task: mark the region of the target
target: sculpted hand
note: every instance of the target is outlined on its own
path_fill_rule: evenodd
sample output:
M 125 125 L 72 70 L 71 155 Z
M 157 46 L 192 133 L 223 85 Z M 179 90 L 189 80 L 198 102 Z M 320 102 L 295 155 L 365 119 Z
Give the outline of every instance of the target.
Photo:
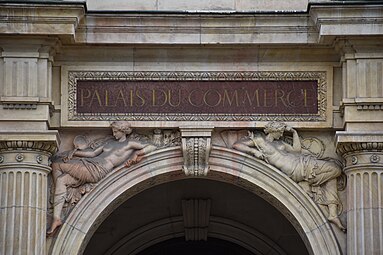
M 125 164 L 126 167 L 129 167 L 133 165 L 134 163 L 135 165 L 135 161 L 131 159 L 127 160 L 127 162 Z
M 265 158 L 264 155 L 260 152 L 256 150 L 254 150 L 253 155 L 258 158 L 262 160 L 266 159 Z
M 291 126 L 286 126 L 285 129 L 285 131 L 291 132 L 295 132 L 295 128 L 294 130 Z
M 66 163 L 73 158 L 73 157 L 75 153 L 78 149 L 76 147 L 75 149 L 69 152 L 68 151 L 68 155 L 64 157 L 62 158 L 64 159 L 62 159 L 64 163 Z
M 70 160 L 72 159 L 72 154 L 70 153 L 68 153 L 68 155 L 62 158 L 62 160 L 65 164 L 66 163 Z
M 62 160 L 65 164 L 66 163 L 70 160 L 68 156 L 66 156 L 62 158 Z

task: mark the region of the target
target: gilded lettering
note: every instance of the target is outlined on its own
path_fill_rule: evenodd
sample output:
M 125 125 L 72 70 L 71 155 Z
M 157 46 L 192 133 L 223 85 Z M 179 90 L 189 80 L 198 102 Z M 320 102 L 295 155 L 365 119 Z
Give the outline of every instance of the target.
M 267 90 L 264 89 L 263 92 L 264 90 L 263 97 L 264 95 L 263 102 L 264 102 L 263 106 L 266 107 L 272 107 L 272 105 L 267 105 L 267 98 L 268 100 L 267 94 Z
M 170 90 L 169 88 L 168 93 L 168 101 L 170 106 L 172 107 L 176 107 L 180 105 L 181 103 L 181 90 L 178 90 L 178 100 L 177 104 L 173 104 L 172 99 L 173 90 Z
M 245 104 L 245 99 L 247 99 L 247 102 L 248 100 L 250 106 L 254 106 L 253 105 L 255 99 L 256 106 L 259 107 L 260 105 L 259 94 L 258 90 L 259 89 L 255 90 L 252 97 L 250 97 L 249 91 L 245 90 L 245 95 L 244 102 Z
M 201 103 L 199 104 L 194 103 L 192 100 L 192 98 L 196 98 L 198 97 L 194 96 L 194 93 L 200 91 L 196 89 L 194 90 L 193 90 L 189 93 L 188 97 L 188 101 L 190 104 L 191 105 L 195 107 L 201 107 L 203 105 L 203 101 L 201 99 Z
M 105 91 L 105 106 L 109 106 L 109 92 L 106 88 Z
M 115 106 L 118 105 L 119 101 L 122 100 L 123 104 L 125 107 L 127 106 L 124 95 L 123 91 L 120 89 L 117 96 Z
M 91 91 L 88 89 L 81 89 L 80 92 L 80 106 L 84 106 L 84 99 L 89 99 L 91 95 Z M 87 93 L 85 96 L 84 91 L 88 92 Z
M 285 92 L 283 90 L 277 89 L 275 91 L 275 107 L 279 106 L 278 105 L 278 101 L 281 101 L 283 105 L 283 106 L 288 107 L 288 106 L 285 101 L 284 96 L 285 98 Z
M 93 105 L 93 101 L 96 100 L 97 100 L 97 104 L 98 102 L 99 106 L 103 106 L 100 95 L 97 89 L 93 92 L 93 93 L 89 106 L 91 107 Z
M 223 106 L 225 106 L 226 99 L 227 101 L 229 106 L 233 106 L 232 105 L 235 100 L 235 104 L 238 108 L 239 105 L 238 100 L 238 94 L 237 90 L 233 90 L 235 91 L 233 92 L 230 99 L 229 92 L 225 89 L 224 91 L 224 95 L 222 101 Z
M 152 89 L 152 106 L 164 106 L 167 102 L 167 95 L 166 91 L 165 91 L 161 89 Z M 158 91 L 163 94 L 163 100 L 162 104 L 157 104 L 159 98 L 157 97 L 159 97 L 157 93 L 155 92 Z
M 211 107 L 215 107 L 219 105 L 221 102 L 222 98 L 221 94 L 216 90 L 210 89 L 205 92 L 203 97 L 203 101 L 207 106 Z M 207 98 L 211 99 L 214 97 L 210 96 L 210 98 L 208 95 L 213 92 L 218 96 L 217 98 L 217 102 L 214 104 L 209 104 L 208 100 L 207 99 Z
M 290 97 L 293 91 L 292 90 L 288 92 L 286 96 L 286 99 L 288 106 L 292 107 L 296 106 L 292 103 L 294 102 L 291 102 Z
M 307 90 L 305 89 L 300 90 L 302 91 L 304 99 L 304 106 L 307 107 Z
M 135 93 L 137 97 L 137 98 L 141 100 L 141 104 L 135 106 L 144 106 L 145 104 L 145 99 L 138 89 L 137 91 L 136 89 Z

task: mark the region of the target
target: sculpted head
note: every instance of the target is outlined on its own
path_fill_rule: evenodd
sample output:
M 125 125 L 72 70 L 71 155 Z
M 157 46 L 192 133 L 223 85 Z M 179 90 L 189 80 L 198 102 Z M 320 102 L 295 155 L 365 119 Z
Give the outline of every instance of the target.
M 273 138 L 279 139 L 283 134 L 285 130 L 287 125 L 285 123 L 281 122 L 271 122 L 267 123 L 264 129 L 264 131 L 266 134 L 275 135 L 275 137 Z
M 83 150 L 89 147 L 89 141 L 86 136 L 81 135 L 79 135 L 75 137 L 73 141 L 74 146 L 76 149 Z
M 110 125 L 113 130 L 116 130 L 121 132 L 125 134 L 130 134 L 132 131 L 130 123 L 126 121 L 115 121 L 110 124 L 112 125 Z

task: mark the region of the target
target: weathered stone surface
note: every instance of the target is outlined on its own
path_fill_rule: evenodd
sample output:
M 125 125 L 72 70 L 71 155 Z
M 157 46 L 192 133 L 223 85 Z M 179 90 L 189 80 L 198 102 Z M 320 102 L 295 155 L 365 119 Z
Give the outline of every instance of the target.
M 144 133 L 158 128 L 150 137 L 159 149 L 139 165 L 132 166 L 128 172 L 112 172 L 81 200 L 68 217 L 51 248 L 53 254 L 79 254 L 102 220 L 126 199 L 151 186 L 186 178 L 205 178 L 238 186 L 270 202 L 292 222 L 313 254 L 378 254 L 382 249 L 381 179 L 383 112 L 382 69 L 383 61 L 382 42 L 383 30 L 382 5 L 375 1 L 308 1 L 304 0 L 284 1 L 217 0 L 201 1 L 150 0 L 136 1 L 98 1 L 55 1 L 47 3 L 1 2 L 0 7 L 0 130 L 0 201 L 1 209 L 0 222 L 5 223 L 0 233 L 0 254 L 19 253 L 44 254 L 45 228 L 46 175 L 49 171 L 48 155 L 56 150 L 58 138 L 48 130 L 57 129 L 63 137 L 62 150 L 73 150 L 73 138 L 77 135 L 88 135 L 94 139 L 108 136 L 110 119 L 67 121 L 70 117 L 68 86 L 71 82 L 70 72 L 104 72 L 105 77 L 130 72 L 146 80 L 144 73 L 191 74 L 202 73 L 210 77 L 212 73 L 273 73 L 277 79 L 289 73 L 297 74 L 318 72 L 325 73 L 326 96 L 318 99 L 325 107 L 326 120 L 303 121 L 295 119 L 286 120 L 303 136 L 302 145 L 311 146 L 316 156 L 335 157 L 334 131 L 345 131 L 337 135 L 337 149 L 346 162 L 345 171 L 349 180 L 346 190 L 338 195 L 347 209 L 340 217 L 343 222 L 347 216 L 348 236 L 329 225 L 323 214 L 303 190 L 285 175 L 265 162 L 231 149 L 243 130 L 259 131 L 267 124 L 268 116 L 256 120 L 248 116 L 244 119 L 207 121 L 197 113 L 195 119 L 179 120 L 165 118 L 158 120 L 136 119 L 131 124 Z M 188 151 L 181 148 L 182 140 L 176 130 L 181 127 L 193 128 L 195 132 L 210 129 L 209 136 L 184 135 L 183 143 L 197 145 Z M 168 229 L 182 229 L 182 222 L 179 217 L 165 222 Z M 170 140 L 178 136 L 172 147 L 167 149 L 159 131 Z M 28 224 L 29 230 L 37 230 L 32 239 L 24 226 L 32 217 L 38 225 Z M 187 165 L 188 172 L 196 175 L 186 177 L 182 170 Z M 221 232 L 222 236 L 234 232 L 231 228 Z M 214 219 L 212 226 L 216 228 L 222 221 Z M 27 186 L 32 182 L 41 182 L 40 186 Z M 24 196 L 23 190 L 37 196 Z M 319 140 L 327 147 L 323 152 Z M 164 222 L 154 221 L 152 227 Z M 207 176 L 203 175 L 205 169 L 209 169 Z M 241 235 L 232 235 L 237 241 Z

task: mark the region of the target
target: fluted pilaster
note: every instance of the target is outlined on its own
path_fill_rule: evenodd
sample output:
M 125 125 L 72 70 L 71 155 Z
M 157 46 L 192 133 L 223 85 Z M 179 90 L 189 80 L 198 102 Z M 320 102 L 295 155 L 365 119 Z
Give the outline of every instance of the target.
M 347 175 L 348 182 L 347 187 L 347 224 L 348 228 L 347 237 L 347 254 L 381 254 L 383 251 L 383 142 L 371 142 L 373 141 L 364 142 L 360 141 L 338 142 L 338 152 L 344 157 L 346 164 L 344 170 Z M 358 141 L 364 139 L 354 139 Z
M 41 136 L 35 137 L 37 141 L 33 141 L 33 136 L 29 135 L 19 135 L 20 140 L 10 140 L 17 137 L 7 136 L 0 134 L 1 141 L 0 142 L 0 250 L 0 254 L 45 254 L 46 238 L 47 198 L 48 197 L 47 176 L 50 171 L 49 162 L 49 157 L 57 148 L 56 134 L 52 134 L 47 133 L 44 142 Z

